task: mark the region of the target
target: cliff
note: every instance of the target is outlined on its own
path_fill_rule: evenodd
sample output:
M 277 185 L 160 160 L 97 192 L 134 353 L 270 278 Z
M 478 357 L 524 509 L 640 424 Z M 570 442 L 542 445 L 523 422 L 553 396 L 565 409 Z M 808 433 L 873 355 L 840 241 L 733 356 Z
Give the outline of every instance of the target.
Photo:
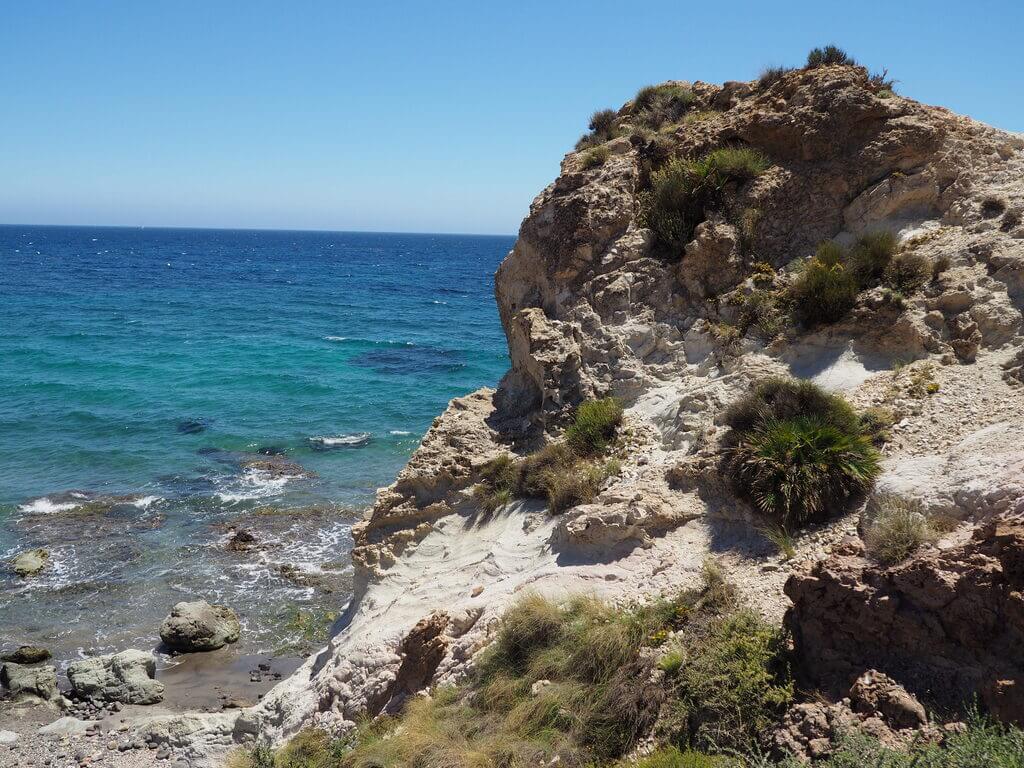
M 1024 288 L 1024 139 L 894 93 L 858 66 L 821 66 L 751 82 L 667 84 L 688 93 L 685 114 L 653 128 L 638 98 L 608 118 L 615 127 L 563 158 L 559 177 L 537 197 L 496 277 L 496 295 L 513 365 L 499 385 L 451 401 L 393 485 L 380 491 L 367 519 L 354 529 L 355 594 L 327 647 L 251 710 L 142 723 L 161 740 L 198 758 L 212 759 L 232 745 L 286 738 L 308 724 L 343 733 L 361 716 L 393 708 L 429 682 L 459 680 L 515 595 L 527 589 L 557 596 L 586 591 L 618 600 L 652 596 L 694 584 L 707 555 L 714 555 L 747 604 L 777 623 L 790 606 L 783 584 L 798 605 L 791 623 L 821 655 L 841 653 L 822 639 L 853 630 L 841 604 L 872 602 L 853 585 L 815 635 L 802 621 L 815 610 L 802 574 L 825 579 L 823 559 L 847 556 L 838 542 L 858 532 L 857 504 L 795 538 L 795 557 L 782 560 L 765 539 L 758 516 L 723 474 L 719 456 L 728 432 L 723 409 L 767 376 L 792 374 L 840 392 L 858 408 L 883 407 L 895 414 L 876 485 L 953 520 L 932 558 L 945 563 L 988 519 L 1024 514 L 1024 389 L 1021 385 Z M 515 500 L 487 514 L 471 493 L 488 461 L 505 454 L 524 455 L 560 434 L 574 406 L 607 395 L 626 405 L 619 473 L 604 480 L 595 499 L 554 516 L 541 500 Z M 851 245 L 860 235 L 893 232 L 902 248 L 934 267 L 930 278 L 901 294 L 878 284 L 864 288 L 844 316 L 829 323 L 796 322 L 792 288 L 802 265 L 822 240 Z M 766 162 L 756 173 L 727 175 L 690 218 L 683 244 L 674 252 L 651 225 L 650 194 L 657 172 L 672 158 L 705 158 L 721 148 L 750 150 Z M 858 645 L 846 674 L 887 660 Z M 1017 610 L 989 595 L 1002 612 Z

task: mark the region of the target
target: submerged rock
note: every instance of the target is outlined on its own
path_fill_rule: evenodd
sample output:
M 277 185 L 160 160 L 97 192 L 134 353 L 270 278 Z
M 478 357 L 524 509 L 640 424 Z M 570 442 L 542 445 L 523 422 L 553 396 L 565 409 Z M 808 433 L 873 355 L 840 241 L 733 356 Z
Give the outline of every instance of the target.
M 155 680 L 156 662 L 152 654 L 140 650 L 130 649 L 114 654 L 110 654 L 72 663 L 68 666 L 67 674 L 73 690 L 79 697 L 92 698 L 127 704 L 152 704 L 163 700 L 164 684 Z
M 160 636 L 165 645 L 174 651 L 183 652 L 211 651 L 237 641 L 240 635 L 240 624 L 236 613 L 230 608 L 220 605 L 212 605 L 205 601 L 177 603 L 161 626 Z
M 24 578 L 38 574 L 45 568 L 49 560 L 49 552 L 41 548 L 37 548 L 20 553 L 11 560 L 12 567 L 16 574 Z
M 204 419 L 184 419 L 177 424 L 177 431 L 182 434 L 198 434 L 204 432 L 210 423 Z
M 49 650 L 39 647 L 26 645 L 22 645 L 16 650 L 12 652 L 0 655 L 0 660 L 7 662 L 12 662 L 18 664 L 34 664 L 43 662 L 51 658 L 51 654 Z
M 7 661 L 0 670 L 0 683 L 9 690 L 12 697 L 16 700 L 33 699 L 45 702 L 52 702 L 58 700 L 60 696 L 57 685 L 55 668 L 51 666 L 25 665 Z

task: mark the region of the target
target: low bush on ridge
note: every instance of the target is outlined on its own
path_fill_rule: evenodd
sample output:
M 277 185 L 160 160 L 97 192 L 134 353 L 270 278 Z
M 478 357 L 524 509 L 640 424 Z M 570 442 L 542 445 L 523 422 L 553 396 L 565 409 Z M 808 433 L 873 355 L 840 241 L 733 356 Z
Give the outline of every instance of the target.
M 593 112 L 589 124 L 589 132 L 580 138 L 575 147 L 577 151 L 596 147 L 619 135 L 617 122 L 619 114 L 613 109 L 603 109 Z
M 729 182 L 743 182 L 756 177 L 769 167 L 770 163 L 762 153 L 750 148 L 730 148 L 715 150 L 697 159 L 673 158 L 651 174 L 651 188 L 640 195 L 640 218 L 643 225 L 652 229 L 659 245 L 671 254 L 679 255 L 687 242 L 691 239 L 695 227 L 705 219 L 707 209 L 719 204 L 723 189 Z
M 687 86 L 675 84 L 663 84 L 655 86 L 646 86 L 639 91 L 633 99 L 632 112 L 633 121 L 638 128 L 657 130 L 667 124 L 676 123 L 682 119 L 697 99 L 694 94 Z
M 812 49 L 809 53 L 806 62 L 806 68 L 814 68 L 827 65 L 836 65 L 857 66 L 857 62 L 842 49 L 832 44 L 821 47 Z
M 810 382 L 791 379 L 775 378 L 764 381 L 726 410 L 725 421 L 731 428 L 732 443 L 726 450 L 725 456 L 740 493 L 751 501 L 760 512 L 784 527 L 800 526 L 842 507 L 852 495 L 869 489 L 880 471 L 879 456 L 855 411 L 840 396 L 828 393 Z

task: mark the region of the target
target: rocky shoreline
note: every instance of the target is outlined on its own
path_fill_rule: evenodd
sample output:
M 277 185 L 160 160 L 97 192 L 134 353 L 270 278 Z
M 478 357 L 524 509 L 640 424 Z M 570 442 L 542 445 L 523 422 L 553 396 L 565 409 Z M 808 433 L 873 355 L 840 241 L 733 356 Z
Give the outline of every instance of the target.
M 898 95 L 860 66 L 806 66 L 749 83 L 666 83 L 664 93 L 687 94 L 686 116 L 652 131 L 637 99 L 606 116 L 563 162 L 560 177 L 539 195 L 496 279 L 496 296 L 513 364 L 501 384 L 451 401 L 392 485 L 379 491 L 372 511 L 353 528 L 354 592 L 327 645 L 251 707 L 212 713 L 133 718 L 129 733 L 192 765 L 215 766 L 233 749 L 282 743 L 308 727 L 342 737 L 364 717 L 392 711 L 431 684 L 465 682 L 480 652 L 496 637 L 505 611 L 525 594 L 594 595 L 619 606 L 680 593 L 705 579 L 709 556 L 735 589 L 737 600 L 770 625 L 790 628 L 801 674 L 816 693 L 787 709 L 775 745 L 810 759 L 827 755 L 836 733 L 853 723 L 895 743 L 933 726 L 921 720 L 934 677 L 959 668 L 955 693 L 977 693 L 997 716 L 1020 721 L 1021 669 L 1012 656 L 1023 640 L 1021 520 L 1024 515 L 1024 392 L 1016 374 L 1024 341 L 1024 139 Z M 871 482 L 806 527 L 779 535 L 729 472 L 736 438 L 726 410 L 772 378 L 807 380 L 842 397 L 862 439 L 871 427 Z M 542 495 L 506 493 L 488 510 L 477 492 L 498 462 L 521 467 L 563 443 L 579 403 L 609 397 L 625 405 L 610 470 L 591 480 L 591 492 L 553 515 Z M 834 255 L 884 231 L 894 252 L 915 255 L 919 274 L 904 294 L 878 282 L 852 288 L 848 307 L 825 323 L 792 322 L 794 285 L 809 264 Z M 723 180 L 672 259 L 645 210 L 654 172 L 673 159 L 707 159 L 722 148 L 759 158 L 755 170 Z M 865 550 L 872 499 L 883 493 L 899 496 L 912 514 L 935 525 L 897 563 L 881 563 Z M 952 718 L 932 734 L 939 741 L 963 728 Z

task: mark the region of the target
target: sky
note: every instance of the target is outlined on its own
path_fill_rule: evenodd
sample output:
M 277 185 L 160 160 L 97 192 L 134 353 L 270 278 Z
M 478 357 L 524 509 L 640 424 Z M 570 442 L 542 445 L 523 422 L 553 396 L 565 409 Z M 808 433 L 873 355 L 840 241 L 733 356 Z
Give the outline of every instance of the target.
M 648 0 L 409 2 L 114 1 L 0 1 L 0 223 L 126 225 L 488 233 L 514 234 L 533 197 L 557 176 L 560 160 L 584 130 L 594 109 L 623 104 L 641 85 L 671 79 L 718 81 L 755 78 L 765 65 L 800 65 L 811 47 L 835 42 L 872 69 L 888 68 L 901 94 L 946 107 L 1009 130 L 1024 131 L 1024 3 L 1019 0 L 847 2 L 703 2 Z

